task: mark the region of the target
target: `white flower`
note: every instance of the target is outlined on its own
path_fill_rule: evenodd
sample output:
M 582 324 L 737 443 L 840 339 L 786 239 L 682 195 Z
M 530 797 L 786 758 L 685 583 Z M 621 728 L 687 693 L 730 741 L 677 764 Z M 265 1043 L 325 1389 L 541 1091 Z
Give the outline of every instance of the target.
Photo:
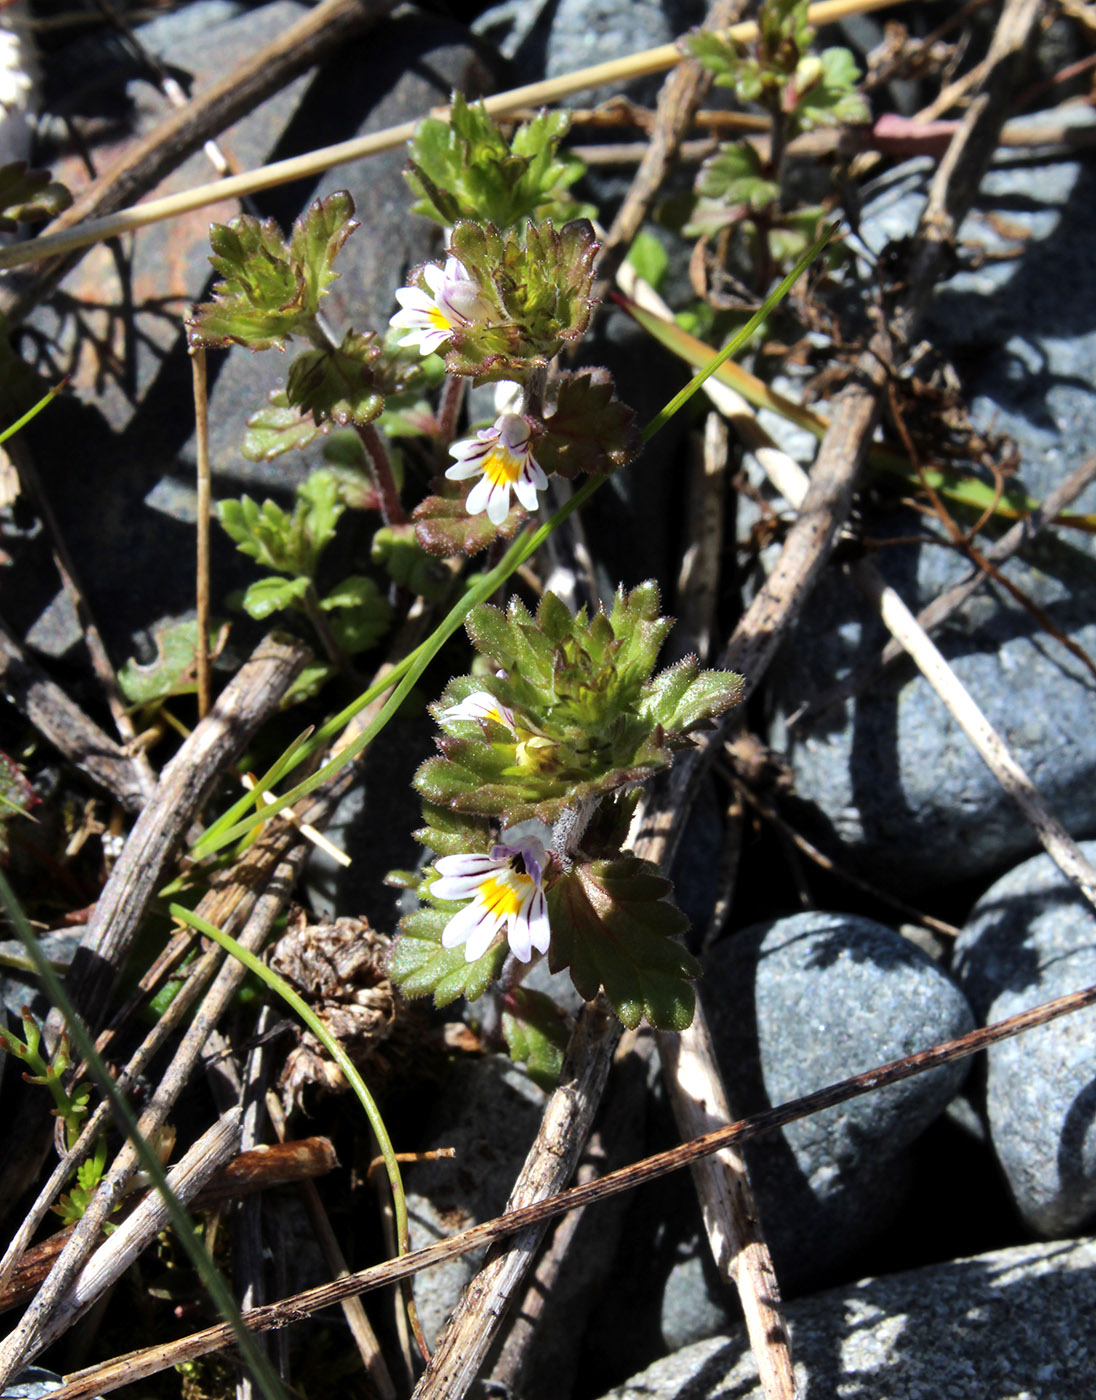
M 481 477 L 467 497 L 466 508 L 471 516 L 485 510 L 492 525 L 501 525 L 509 514 L 511 488 L 527 511 L 535 511 L 537 507 L 537 492 L 547 488 L 547 477 L 533 456 L 531 431 L 525 419 L 517 414 L 503 413 L 490 428 L 479 431 L 476 438 L 455 442 L 449 452 L 458 461 L 444 473 L 450 480 L 462 480 L 477 476 Z
M 403 346 L 416 346 L 423 355 L 431 354 L 448 342 L 456 328 L 476 322 L 490 320 L 493 309 L 476 280 L 456 257 L 449 256 L 443 269 L 433 264 L 424 266 L 423 277 L 430 292 L 414 286 L 397 289 L 396 296 L 402 309 L 391 318 L 390 326 L 406 332 L 397 343 Z
M 477 692 L 467 696 L 464 700 L 441 711 L 439 717 L 440 721 L 464 720 L 479 721 L 489 719 L 508 728 L 515 732 L 517 728 L 513 711 L 486 692 Z
M 474 962 L 486 953 L 504 927 L 511 951 L 522 963 L 530 960 L 534 949 L 543 954 L 548 951 L 550 936 L 546 899 L 541 884 L 548 857 L 545 841 L 551 838 L 551 830 L 542 822 L 528 821 L 502 832 L 500 841 L 489 854 L 475 853 L 441 857 L 435 864 L 440 877 L 433 880 L 428 891 L 440 900 L 473 899 L 449 921 L 442 934 L 442 945 L 449 950 L 464 945 L 466 962 Z
M 524 386 L 514 381 L 500 380 L 495 383 L 493 396 L 496 415 L 519 412 L 524 399 Z

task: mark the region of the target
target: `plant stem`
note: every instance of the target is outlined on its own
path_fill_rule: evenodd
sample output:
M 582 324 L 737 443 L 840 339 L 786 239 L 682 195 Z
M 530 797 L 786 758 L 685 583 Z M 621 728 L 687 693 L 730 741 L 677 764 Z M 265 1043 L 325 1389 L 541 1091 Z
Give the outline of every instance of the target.
M 437 413 L 438 431 L 438 445 L 444 451 L 456 438 L 456 426 L 464 400 L 467 381 L 465 377 L 456 375 L 447 375 L 443 384 Z
M 406 525 L 408 518 L 401 504 L 392 470 L 391 461 L 384 439 L 373 423 L 355 426 L 371 466 L 374 484 L 379 494 L 382 518 L 387 526 Z
M 357 675 L 347 655 L 338 642 L 323 610 L 320 605 L 314 584 L 310 582 L 302 601 L 304 609 L 315 631 L 328 658 L 341 674 L 357 686 L 361 685 L 361 679 Z

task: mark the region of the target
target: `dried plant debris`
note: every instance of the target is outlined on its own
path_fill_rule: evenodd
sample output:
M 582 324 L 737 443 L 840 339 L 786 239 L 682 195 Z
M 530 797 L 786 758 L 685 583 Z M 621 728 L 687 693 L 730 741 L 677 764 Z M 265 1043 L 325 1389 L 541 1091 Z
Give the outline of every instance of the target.
M 408 1017 L 385 973 L 391 942 L 386 935 L 372 929 L 366 919 L 339 918 L 332 922 L 311 924 L 300 910 L 286 933 L 271 950 L 268 963 L 310 1003 L 357 1067 L 388 1063 L 379 1050 L 385 1045 L 389 1059 L 393 1050 L 392 1038 L 399 1018 Z M 286 1110 L 302 1106 L 307 1088 L 314 1085 L 322 1092 L 341 1093 L 347 1089 L 345 1077 L 312 1033 L 302 1030 L 294 1048 L 290 1051 L 278 1083 Z

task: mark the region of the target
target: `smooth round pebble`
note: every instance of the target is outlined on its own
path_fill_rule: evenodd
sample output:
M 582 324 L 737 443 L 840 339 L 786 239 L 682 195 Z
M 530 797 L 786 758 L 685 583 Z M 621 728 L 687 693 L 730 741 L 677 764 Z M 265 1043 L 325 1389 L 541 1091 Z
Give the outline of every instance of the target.
M 743 1115 L 783 1103 L 971 1030 L 975 1021 L 963 995 L 923 952 L 891 929 L 856 915 L 809 912 L 748 928 L 715 948 L 708 958 L 703 988 L 715 1046 L 736 1114 Z M 962 1085 L 968 1067 L 960 1061 L 820 1112 L 748 1144 L 746 1151 L 768 1241 L 782 1281 L 796 1287 L 831 1274 L 897 1215 L 906 1197 L 910 1177 L 904 1151 L 944 1109 Z
M 984 1111 L 993 1145 L 1019 1212 L 1030 1228 L 1043 1236 L 1068 1235 L 1096 1217 L 1096 1008 L 1088 1008 L 991 1047 L 986 1056 Z M 975 906 L 955 947 L 954 972 L 981 1021 L 987 1025 L 1096 983 L 1096 913 L 1047 855 L 1038 856 L 1013 869 L 984 894 Z M 1081 846 L 1088 859 L 1096 863 L 1096 840 Z

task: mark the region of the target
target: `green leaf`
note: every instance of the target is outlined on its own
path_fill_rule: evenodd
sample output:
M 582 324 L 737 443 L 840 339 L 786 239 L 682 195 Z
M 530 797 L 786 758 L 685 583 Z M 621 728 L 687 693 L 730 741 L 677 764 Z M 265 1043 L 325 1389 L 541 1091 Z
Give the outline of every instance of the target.
M 502 1032 L 512 1060 L 525 1064 L 531 1079 L 547 1091 L 553 1089 L 558 1082 L 569 1037 L 568 1017 L 548 995 L 518 986 L 510 995 L 502 1016 Z
M 289 243 L 289 253 L 294 263 L 302 272 L 306 289 L 306 303 L 313 312 L 337 275 L 331 265 L 348 238 L 360 225 L 353 217 L 355 211 L 353 199 L 347 191 L 341 190 L 314 202 L 302 217 L 295 222 Z
M 332 620 L 332 629 L 339 645 L 349 655 L 355 655 L 371 648 L 390 628 L 392 615 L 390 606 L 372 579 L 364 576 L 353 576 L 347 578 L 320 602 L 320 607 L 326 611 L 335 611 L 337 615 Z
M 761 157 L 755 147 L 747 142 L 736 142 L 721 146 L 714 155 L 705 160 L 700 169 L 695 186 L 697 193 L 727 205 L 744 206 L 753 211 L 764 209 L 779 197 L 779 184 L 764 175 Z
M 412 210 L 447 226 L 461 219 L 483 220 L 504 229 L 525 219 L 566 218 L 593 212 L 577 204 L 566 190 L 585 170 L 576 157 L 559 154 L 558 147 L 569 126 L 569 115 L 560 110 L 540 112 L 533 120 L 518 127 L 508 143 L 480 100 L 469 104 L 460 93 L 453 94 L 449 120 L 432 117 L 421 123 L 409 145 L 409 164 L 404 176 L 417 198 Z
M 304 413 L 310 414 L 316 425 L 333 422 L 343 426 L 352 423 L 363 425 L 373 421 L 382 411 L 385 400 L 375 387 L 373 363 L 381 355 L 375 336 L 348 330 L 339 348 L 305 351 L 292 362 L 287 378 L 286 391 L 288 404 Z
M 289 514 L 271 500 L 260 505 L 247 496 L 218 503 L 217 512 L 221 524 L 242 552 L 257 560 L 262 566 L 286 574 L 312 579 L 323 550 L 333 537 L 338 520 L 345 507 L 339 476 L 334 469 L 320 468 L 298 487 L 293 512 Z
M 545 418 L 545 433 L 535 445 L 535 458 L 545 471 L 571 477 L 580 472 L 607 473 L 633 460 L 642 449 L 642 441 L 634 424 L 635 412 L 615 397 L 612 377 L 606 369 L 592 369 L 574 373 L 563 370 L 555 386 L 554 401 Z
M 451 249 L 496 308 L 488 318 L 471 322 L 454 330 L 445 359 L 448 371 L 486 381 L 510 378 L 524 382 L 533 366 L 543 366 L 567 344 L 580 339 L 587 329 L 593 303 L 591 297 L 598 244 L 590 221 L 579 218 L 557 231 L 548 219 L 538 225 L 526 224 L 522 232 L 500 233 L 495 226 L 462 221 L 453 228 Z
M 198 624 L 195 619 L 159 626 L 153 631 L 157 654 L 152 663 L 141 665 L 131 658 L 118 672 L 119 687 L 128 704 L 135 706 L 149 704 L 172 696 L 194 693 L 197 688 L 196 660 L 198 637 Z M 218 655 L 228 629 L 215 623 L 210 625 L 209 642 L 211 656 Z
M 308 446 L 323 429 L 319 428 L 311 416 L 305 414 L 298 408 L 290 406 L 285 389 L 270 392 L 268 406 L 257 410 L 248 420 L 241 453 L 249 462 L 271 461 L 287 451 L 300 450 Z
M 432 555 L 426 552 L 417 539 L 415 525 L 409 524 L 390 527 L 383 526 L 374 533 L 371 548 L 372 562 L 385 570 L 395 583 L 432 602 L 439 602 L 448 592 L 452 582 L 452 577 L 447 567 Z
M 471 1001 L 475 1001 L 498 975 L 507 952 L 505 940 L 473 962 L 466 962 L 463 948 L 448 950 L 441 946 L 442 933 L 450 918 L 463 906 L 459 903 L 443 903 L 438 901 L 435 907 L 423 907 L 402 919 L 389 962 L 388 977 L 406 998 L 432 994 L 436 1007 L 444 1007 L 462 996 Z
M 18 223 L 33 223 L 52 218 L 71 206 L 73 199 L 71 192 L 62 184 L 51 181 L 49 171 L 30 167 L 26 161 L 18 160 L 0 166 L 0 231 L 14 231 Z
M 635 270 L 639 276 L 658 292 L 660 289 L 669 267 L 669 256 L 664 246 L 655 234 L 648 229 L 641 229 L 636 235 L 628 252 L 626 260 Z
M 852 52 L 844 48 L 832 47 L 824 50 L 812 60 L 806 60 L 797 71 L 795 117 L 801 129 L 840 123 L 864 123 L 870 120 L 870 111 L 867 101 L 857 90 L 861 75 Z
M 266 577 L 253 582 L 247 589 L 242 601 L 243 609 L 256 620 L 263 620 L 275 612 L 300 608 L 303 599 L 308 592 L 309 579 L 300 577 L 288 579 L 280 577 Z
M 645 1019 L 656 1029 L 681 1031 L 691 1023 L 696 1003 L 690 981 L 700 975 L 699 965 L 674 937 L 686 929 L 688 920 L 666 899 L 671 887 L 652 864 L 627 853 L 616 859 L 579 864 L 553 882 L 547 894 L 552 933 L 549 959 L 552 972 L 568 968 L 578 992 L 588 1001 L 602 989 L 622 1022 L 631 1029 Z
M 414 833 L 414 838 L 438 856 L 461 854 L 471 851 L 486 850 L 492 843 L 491 832 L 486 821 L 482 818 L 458 812 L 424 800 L 423 805 L 423 819 L 426 824 Z
M 295 224 L 288 245 L 273 220 L 261 222 L 249 215 L 239 215 L 226 225 L 213 225 L 209 234 L 213 251 L 210 261 L 223 279 L 213 286 L 213 301 L 196 306 L 187 321 L 189 341 L 193 347 L 220 348 L 236 342 L 254 351 L 284 347 L 286 339 L 295 334 L 311 338 L 316 334 L 315 319 L 321 299 L 335 276 L 330 263 L 355 227 L 351 197 L 341 191 L 313 204 Z

